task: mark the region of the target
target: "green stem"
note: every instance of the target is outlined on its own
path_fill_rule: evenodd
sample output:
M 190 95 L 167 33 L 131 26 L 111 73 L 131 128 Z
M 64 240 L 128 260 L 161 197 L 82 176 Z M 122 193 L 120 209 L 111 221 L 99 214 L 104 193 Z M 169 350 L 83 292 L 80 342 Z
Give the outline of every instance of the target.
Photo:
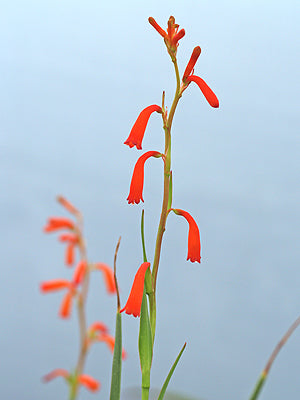
M 161 215 L 157 234 L 155 252 L 152 271 L 154 293 L 156 290 L 156 285 L 158 269 L 160 258 L 162 239 L 165 229 L 168 207 L 172 206 L 171 205 L 169 199 L 171 196 L 172 191 L 171 182 L 171 130 L 173 119 L 178 102 L 181 96 L 180 85 L 180 79 L 177 61 L 176 59 L 172 60 L 174 65 L 177 85 L 176 90 L 170 112 L 166 121 L 164 118 L 165 142 L 165 151 L 164 174 L 164 184 L 163 201 Z

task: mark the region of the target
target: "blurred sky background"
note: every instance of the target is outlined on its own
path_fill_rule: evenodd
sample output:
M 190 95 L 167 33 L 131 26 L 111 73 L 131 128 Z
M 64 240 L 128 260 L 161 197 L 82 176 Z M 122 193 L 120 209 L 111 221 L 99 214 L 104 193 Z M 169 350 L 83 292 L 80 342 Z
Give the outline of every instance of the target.
M 169 386 L 172 390 L 208 400 L 232 400 L 247 399 L 261 370 L 275 345 L 299 313 L 300 252 L 299 247 L 299 1 L 117 1 L 73 0 L 13 1 L 0 3 L 0 108 L 1 266 L 0 398 L 16 400 L 67 399 L 67 387 L 60 378 L 46 385 L 40 381 L 43 375 L 55 368 L 73 368 L 77 358 L 78 344 L 76 312 L 69 321 L 61 321 L 57 315 L 63 293 L 43 295 L 39 292 L 39 282 L 59 278 L 70 278 L 71 271 L 64 266 L 64 246 L 57 242 L 56 235 L 46 235 L 41 231 L 49 215 L 67 215 L 55 200 L 56 194 L 64 194 L 84 213 L 89 259 L 112 264 L 115 247 L 120 234 L 122 238 L 118 259 L 118 273 L 123 305 L 126 300 L 136 271 L 142 260 L 139 227 L 141 210 L 144 206 L 148 256 L 151 261 L 161 204 L 162 182 L 162 162 L 150 159 L 145 171 L 144 205 L 128 205 L 126 201 L 133 167 L 141 152 L 123 145 L 139 112 L 149 104 L 160 104 L 162 91 L 166 90 L 166 102 L 170 106 L 175 86 L 174 70 L 162 39 L 146 20 L 152 15 L 164 28 L 171 14 L 187 33 L 180 42 L 178 60 L 182 74 L 193 48 L 200 44 L 202 51 L 194 72 L 205 79 L 219 97 L 220 109 L 212 109 L 194 83 L 185 91 L 174 118 L 172 142 L 174 191 L 173 206 L 189 211 L 199 224 L 202 243 L 202 264 L 187 262 L 187 225 L 183 218 L 170 215 L 167 223 L 158 281 L 157 329 L 152 378 L 153 387 L 159 388 L 184 342 L 188 345 Z M 296 332 L 279 355 L 261 395 L 262 400 L 300 399 L 300 330 Z M 139 385 L 140 379 L 137 349 L 138 319 L 123 315 L 123 340 L 128 356 L 123 368 L 122 385 L 124 389 Z M 80 399 L 108 399 L 112 356 L 103 344 L 92 349 L 86 364 L 86 372 L 101 381 L 102 389 L 96 396 L 82 389 Z M 114 332 L 115 298 L 107 297 L 100 274 L 95 274 L 89 295 L 88 321 L 103 320 Z M 150 119 L 143 144 L 143 151 L 164 149 L 160 115 L 155 114 Z

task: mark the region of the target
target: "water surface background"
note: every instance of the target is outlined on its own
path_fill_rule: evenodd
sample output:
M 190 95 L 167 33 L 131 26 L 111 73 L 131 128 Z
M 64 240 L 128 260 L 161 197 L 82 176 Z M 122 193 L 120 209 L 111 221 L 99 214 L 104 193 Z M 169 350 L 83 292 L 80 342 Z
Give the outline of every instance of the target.
M 123 236 L 117 265 L 122 301 L 126 301 L 134 275 L 142 259 L 139 231 L 141 208 L 145 209 L 148 258 L 152 259 L 162 194 L 162 162 L 150 159 L 145 170 L 144 205 L 128 205 L 126 201 L 133 167 L 140 152 L 123 145 L 139 112 L 149 104 L 160 104 L 162 91 L 166 90 L 166 101 L 170 108 L 175 86 L 173 67 L 160 36 L 146 21 L 151 15 L 164 27 L 170 14 L 187 31 L 177 52 L 181 74 L 194 47 L 199 44 L 203 51 L 194 70 L 214 89 L 220 100 L 220 110 L 210 108 L 196 85 L 191 84 L 181 100 L 174 120 L 172 157 L 174 184 L 173 206 L 190 211 L 199 224 L 202 244 L 202 261 L 200 265 L 187 262 L 187 226 L 183 219 L 170 214 L 165 235 L 158 281 L 157 337 L 153 366 L 152 385 L 159 388 L 184 341 L 188 346 L 171 382 L 171 389 L 209 400 L 246 399 L 274 346 L 299 313 L 300 252 L 299 247 L 299 27 L 299 4 L 295 1 L 168 1 L 15 1 L 1 5 L 0 24 L 0 146 L 1 272 L 0 393 L 2 399 L 49 400 L 68 397 L 66 386 L 59 378 L 45 386 L 40 378 L 54 368 L 72 368 L 77 358 L 77 324 L 75 311 L 68 322 L 56 317 L 62 294 L 40 295 L 40 281 L 70 277 L 70 271 L 63 266 L 64 246 L 56 242 L 56 235 L 44 235 L 42 229 L 48 216 L 65 214 L 55 201 L 56 194 L 64 194 L 83 212 L 90 260 L 112 263 L 117 238 Z M 261 396 L 262 400 L 299 399 L 300 333 L 296 332 L 279 356 Z M 137 350 L 138 319 L 123 316 L 124 345 L 129 355 L 123 370 L 123 388 L 138 385 L 140 377 Z M 107 297 L 101 276 L 96 274 L 92 282 L 88 305 L 88 322 L 100 319 L 114 329 L 115 298 Z M 82 390 L 80 399 L 107 398 L 110 379 L 111 355 L 104 345 L 98 344 L 87 359 L 86 372 L 103 382 L 98 396 Z M 151 116 L 142 150 L 163 150 L 163 137 L 160 115 Z

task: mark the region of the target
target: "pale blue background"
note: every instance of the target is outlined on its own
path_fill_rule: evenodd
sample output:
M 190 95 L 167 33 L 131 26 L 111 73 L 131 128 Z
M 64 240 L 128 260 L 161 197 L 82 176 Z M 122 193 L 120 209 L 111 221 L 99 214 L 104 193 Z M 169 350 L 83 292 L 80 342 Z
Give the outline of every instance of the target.
M 152 385 L 159 388 L 183 343 L 187 340 L 187 348 L 171 383 L 171 389 L 209 400 L 246 400 L 273 347 L 299 313 L 300 254 L 299 247 L 299 3 L 295 1 L 111 1 L 13 1 L 0 3 L 0 111 L 1 263 L 0 398 L 16 400 L 50 400 L 67 398 L 66 386 L 60 378 L 44 386 L 40 377 L 54 368 L 72 368 L 77 358 L 77 323 L 75 315 L 67 323 L 57 318 L 57 311 L 62 297 L 61 293 L 43 296 L 39 292 L 39 282 L 71 275 L 63 264 L 63 246 L 41 232 L 47 217 L 64 213 L 55 202 L 56 194 L 65 194 L 83 211 L 90 260 L 112 263 L 114 250 L 119 234 L 123 237 L 117 264 L 123 304 L 127 298 L 134 274 L 141 261 L 139 229 L 141 207 L 126 204 L 132 169 L 139 153 L 123 144 L 139 112 L 149 104 L 160 104 L 162 90 L 166 90 L 166 98 L 169 106 L 174 92 L 174 72 L 161 38 L 146 20 L 151 15 L 164 27 L 171 13 L 186 31 L 177 53 L 182 73 L 194 46 L 201 45 L 202 53 L 195 70 L 214 89 L 220 100 L 220 110 L 211 109 L 196 86 L 191 84 L 180 102 L 174 121 L 173 140 L 174 206 L 188 210 L 199 223 L 203 248 L 201 265 L 187 262 L 187 226 L 183 219 L 170 214 L 165 235 L 158 284 L 158 317 Z M 279 355 L 261 396 L 262 400 L 300 399 L 300 334 L 298 330 Z M 160 160 L 149 160 L 146 167 L 144 191 L 148 256 L 152 257 L 161 200 L 162 166 Z M 96 396 L 82 389 L 81 400 L 107 399 L 112 355 L 99 343 L 87 358 L 86 372 L 102 381 L 102 391 Z M 124 345 L 129 355 L 123 370 L 123 388 L 138 385 L 140 380 L 137 347 L 138 320 L 124 316 Z M 89 299 L 89 323 L 100 318 L 113 329 L 116 299 L 106 297 L 100 274 L 94 277 Z M 163 142 L 160 116 L 151 117 L 142 150 L 162 150 Z

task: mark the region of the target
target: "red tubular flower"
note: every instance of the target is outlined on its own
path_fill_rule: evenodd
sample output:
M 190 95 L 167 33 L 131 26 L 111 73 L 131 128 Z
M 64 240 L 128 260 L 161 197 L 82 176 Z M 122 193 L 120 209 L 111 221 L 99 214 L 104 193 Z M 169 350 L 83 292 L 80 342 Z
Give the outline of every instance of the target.
M 156 112 L 161 113 L 162 111 L 161 107 L 157 105 L 151 105 L 142 110 L 142 111 L 139 115 L 135 123 L 132 128 L 128 138 L 127 139 L 124 143 L 125 144 L 129 146 L 131 148 L 136 145 L 137 149 L 142 149 L 142 142 L 146 128 L 147 124 L 151 114 L 156 111 Z
M 104 323 L 100 322 L 94 322 L 89 328 L 89 333 L 93 335 L 94 334 L 99 333 L 104 334 L 108 334 L 108 328 Z
M 185 82 L 186 80 L 192 72 L 197 61 L 201 53 L 201 49 L 200 46 L 198 46 L 194 48 L 193 52 L 185 70 L 182 81 Z
M 166 38 L 167 37 L 167 33 L 159 26 L 153 17 L 149 17 L 148 22 L 149 20 L 149 22 L 157 31 L 163 38 Z
M 149 262 L 145 262 L 143 263 L 142 263 L 135 276 L 131 291 L 126 304 L 124 308 L 120 310 L 120 313 L 124 311 L 128 314 L 132 314 L 135 317 L 140 316 L 141 308 L 143 293 L 144 285 L 144 281 L 146 270 L 150 267 L 150 263 Z
M 67 318 L 70 316 L 71 312 L 73 295 L 74 295 L 72 291 L 68 291 L 63 298 L 59 311 L 59 316 L 62 318 Z
M 75 271 L 74 276 L 72 281 L 61 279 L 54 280 L 41 283 L 40 287 L 41 291 L 45 293 L 59 290 L 63 289 L 67 289 L 67 293 L 64 295 L 59 311 L 59 316 L 63 318 L 67 318 L 71 315 L 71 310 L 73 297 L 77 295 L 77 286 L 81 281 L 82 272 L 78 271 L 80 268 L 82 271 L 82 267 L 78 268 L 78 266 Z
M 78 285 L 82 282 L 87 270 L 87 263 L 85 260 L 81 260 L 77 265 L 74 271 L 73 279 L 73 283 L 77 286 Z
M 67 244 L 65 255 L 65 263 L 67 266 L 71 266 L 74 264 L 75 258 L 75 249 L 79 242 L 79 238 L 78 235 L 71 233 L 64 233 L 66 234 L 61 234 L 58 239 L 62 242 L 66 242 Z
M 102 263 L 96 263 L 94 266 L 94 268 L 100 270 L 103 274 L 103 276 L 105 283 L 107 291 L 109 294 L 113 294 L 116 293 L 116 288 L 115 284 L 114 273 L 112 269 L 106 264 Z
M 74 228 L 74 224 L 70 219 L 61 217 L 52 217 L 48 219 L 48 223 L 44 228 L 44 232 L 48 232 L 47 233 L 55 231 L 62 229 L 69 229 L 73 230 Z
M 156 151 L 148 151 L 139 158 L 135 165 L 133 173 L 131 182 L 129 195 L 127 199 L 129 204 L 136 203 L 137 205 L 140 201 L 144 202 L 142 195 L 143 191 L 144 177 L 144 165 L 147 159 L 151 157 L 155 157 L 157 158 L 162 156 L 162 154 Z
M 68 266 L 72 266 L 74 263 L 75 253 L 75 245 L 72 243 L 71 243 L 67 245 L 65 256 L 65 264 Z
M 68 379 L 70 375 L 69 372 L 64 369 L 54 369 L 54 370 L 44 376 L 43 379 L 46 382 L 48 382 L 53 379 L 60 376 L 66 379 Z
M 189 213 L 183 210 L 179 209 L 172 209 L 175 213 L 176 214 L 182 216 L 186 219 L 189 224 L 188 243 L 188 253 L 187 260 L 191 260 L 189 261 L 194 262 L 196 261 L 200 263 L 201 256 L 200 255 L 201 246 L 200 241 L 200 236 L 199 229 L 195 221 Z
M 100 386 L 100 382 L 90 376 L 85 374 L 83 374 L 78 377 L 78 381 L 81 385 L 85 386 L 89 390 L 94 392 L 99 390 Z
M 217 97 L 215 94 L 209 87 L 203 79 L 199 77 L 194 75 L 191 75 L 187 77 L 187 81 L 190 82 L 192 81 L 196 83 L 199 87 L 205 97 L 208 102 L 212 107 L 217 108 L 219 107 L 219 102 Z
M 41 291 L 45 293 L 59 290 L 68 288 L 68 290 L 71 286 L 71 284 L 68 280 L 60 279 L 56 279 L 58 280 L 54 280 L 41 283 L 40 288 Z

